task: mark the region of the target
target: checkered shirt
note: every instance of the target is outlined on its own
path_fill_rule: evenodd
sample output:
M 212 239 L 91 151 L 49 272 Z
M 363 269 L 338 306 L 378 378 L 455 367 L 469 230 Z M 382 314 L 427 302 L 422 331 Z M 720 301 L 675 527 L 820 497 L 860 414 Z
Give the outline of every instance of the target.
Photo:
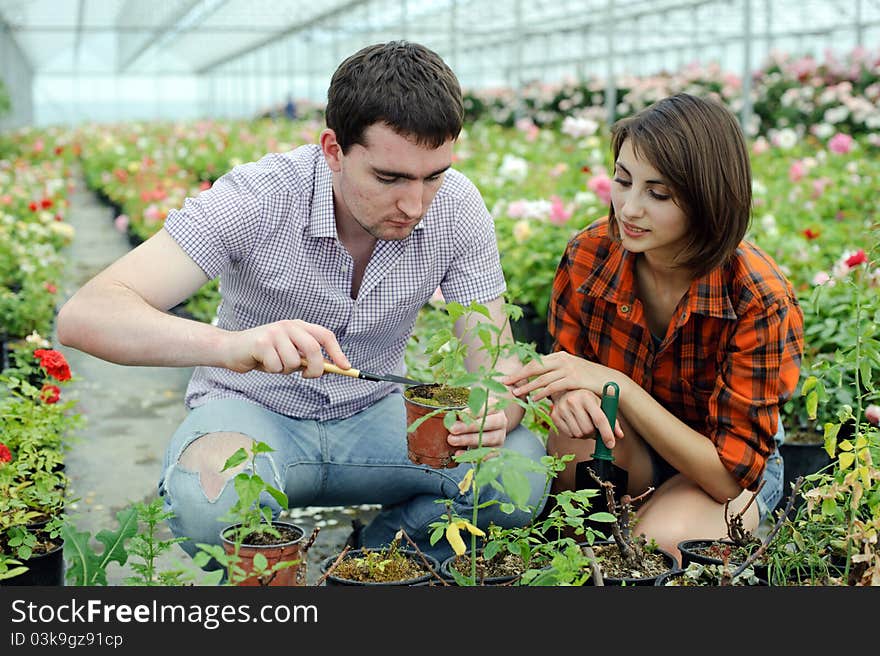
M 695 279 L 673 314 L 671 325 L 656 348 L 640 300 L 636 297 L 635 256 L 609 237 L 607 219 L 593 223 L 571 240 L 557 268 L 548 320 L 556 350 L 564 350 L 623 372 L 650 393 L 664 407 L 696 431 L 712 439 L 723 464 L 745 488 L 754 489 L 760 480 L 778 428 L 779 405 L 791 396 L 798 382 L 803 345 L 803 314 L 790 284 L 770 257 L 751 243 L 742 242 L 729 263 Z
M 198 196 L 186 199 L 182 209 L 169 212 L 164 228 L 211 279 L 219 276 L 222 299 L 218 311 L 218 327 L 236 332 L 285 319 L 299 319 L 331 329 L 354 367 L 378 373 L 405 374 L 403 356 L 418 313 L 439 286 L 447 301 L 484 303 L 499 297 L 506 290 L 491 217 L 476 187 L 462 174 L 450 169 L 425 216 L 406 240 L 377 242 L 356 299 L 350 297 L 353 260 L 337 237 L 332 190 L 332 175 L 317 145 L 307 145 L 288 153 L 267 155 L 258 161 L 236 167 Z M 303 419 L 328 420 L 349 417 L 400 386 L 333 375 L 304 380 L 298 372 L 286 375 L 253 371 L 243 374 L 221 368 L 197 366 L 187 388 L 185 403 L 192 408 L 212 399 L 234 397 L 256 402 L 280 414 Z

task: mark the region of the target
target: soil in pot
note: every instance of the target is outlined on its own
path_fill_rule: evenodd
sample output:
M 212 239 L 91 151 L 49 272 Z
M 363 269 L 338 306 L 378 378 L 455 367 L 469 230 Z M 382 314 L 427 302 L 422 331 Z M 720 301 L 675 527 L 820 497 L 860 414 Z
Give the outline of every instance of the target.
M 346 553 L 337 564 L 338 554 L 329 557 L 322 562 L 321 571 L 325 578 L 327 586 L 411 586 L 437 580 L 435 575 L 440 569 L 439 561 L 426 554 L 420 554 L 413 549 L 389 548 L 365 548 L 352 550 Z M 431 569 L 424 564 L 426 559 Z
M 444 417 L 447 410 L 460 410 L 466 408 L 470 392 L 467 388 L 453 387 L 440 384 L 411 386 L 404 392 L 407 426 L 433 412 L 442 411 L 422 421 L 413 432 L 407 432 L 408 456 L 412 462 L 438 468 L 453 468 L 458 464 L 453 458 L 457 449 L 447 442 L 449 431 L 444 425 Z
M 693 539 L 680 542 L 678 547 L 681 554 L 682 568 L 687 568 L 691 562 L 704 565 L 722 565 L 726 559 L 729 568 L 734 569 L 747 560 L 752 550 L 757 548 L 761 545 L 757 544 L 747 547 L 742 547 L 729 540 L 719 539 L 714 540 L 706 539 Z M 767 561 L 762 556 L 751 565 L 755 573 L 760 579 L 767 579 L 768 569 Z
M 272 526 L 280 533 L 280 537 L 265 533 L 254 533 L 248 536 L 239 549 L 238 555 L 240 559 L 239 565 L 247 575 L 242 581 L 236 583 L 240 586 L 304 586 L 306 581 L 306 551 L 308 547 L 304 545 L 305 530 L 294 524 L 276 521 Z M 276 563 L 298 561 L 293 565 L 281 569 L 266 576 L 261 576 L 254 571 L 254 559 L 260 553 L 267 561 L 270 567 Z M 235 553 L 235 542 L 227 536 L 241 524 L 235 524 L 221 530 L 221 539 L 226 554 Z
M 520 556 L 507 552 L 499 552 L 490 559 L 485 559 L 481 549 L 476 555 L 476 584 L 485 586 L 504 585 L 515 585 L 527 568 Z M 452 569 L 468 579 L 471 574 L 471 559 L 470 552 L 460 556 L 454 555 L 441 562 L 440 574 L 449 581 L 456 581 Z
M 598 566 L 602 574 L 604 586 L 654 586 L 657 578 L 662 574 L 677 569 L 677 561 L 673 555 L 661 549 L 646 550 L 643 559 L 634 567 L 626 564 L 616 543 L 612 541 L 603 541 L 592 544 L 592 548 L 598 559 Z M 595 586 L 595 580 L 591 577 L 590 584 Z

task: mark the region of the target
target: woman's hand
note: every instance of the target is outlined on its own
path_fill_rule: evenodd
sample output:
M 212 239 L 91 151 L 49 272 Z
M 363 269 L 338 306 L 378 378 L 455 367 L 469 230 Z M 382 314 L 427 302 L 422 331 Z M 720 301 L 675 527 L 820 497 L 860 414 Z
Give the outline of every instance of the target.
M 563 437 L 579 439 L 596 437 L 594 433 L 598 430 L 604 444 L 609 448 L 614 448 L 615 439 L 622 439 L 624 435 L 621 425 L 616 420 L 613 432 L 605 415 L 601 408 L 601 398 L 589 390 L 578 389 L 566 392 L 555 400 L 550 415 L 559 435 Z
M 502 383 L 512 387 L 512 392 L 519 397 L 529 394 L 534 401 L 578 389 L 588 390 L 597 396 L 601 395 L 605 383 L 617 379 L 619 373 L 605 366 L 591 362 L 566 352 L 562 351 L 542 356 L 541 361 L 534 360 L 501 379 Z

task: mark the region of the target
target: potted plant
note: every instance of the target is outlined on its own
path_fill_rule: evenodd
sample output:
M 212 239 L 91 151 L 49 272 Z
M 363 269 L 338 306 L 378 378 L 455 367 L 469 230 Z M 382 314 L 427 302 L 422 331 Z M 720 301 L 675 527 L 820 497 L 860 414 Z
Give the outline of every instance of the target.
M 635 516 L 633 505 L 645 499 L 654 491 L 651 487 L 635 499 L 626 494 L 622 495 L 618 505 L 615 496 L 614 483 L 599 478 L 591 470 L 587 470 L 604 496 L 608 511 L 594 513 L 590 518 L 590 522 L 607 522 L 613 539 L 600 540 L 591 544 L 589 540 L 581 545 L 594 562 L 592 581 L 593 585 L 624 585 L 647 586 L 655 584 L 657 577 L 668 571 L 678 569 L 675 557 L 641 535 L 632 535 L 632 529 Z
M 438 573 L 440 566 L 437 560 L 431 556 L 422 552 L 401 529 L 390 544 L 379 548 L 344 549 L 340 554 L 328 557 L 321 564 L 322 575 L 317 584 L 325 583 L 329 586 L 411 586 L 432 581 L 443 582 Z M 404 548 L 401 541 L 405 536 L 411 548 Z
M 262 494 L 270 495 L 284 510 L 289 506 L 286 494 L 267 483 L 256 471 L 256 455 L 274 451 L 271 447 L 263 442 L 255 441 L 248 452 L 241 448 L 228 458 L 221 471 L 226 471 L 249 461 L 249 466 L 235 476 L 233 481 L 238 497 L 224 518 L 229 523 L 220 530 L 221 545 L 198 544 L 200 551 L 194 559 L 198 566 L 205 566 L 211 557 L 225 567 L 228 583 L 241 586 L 299 586 L 306 584 L 306 553 L 313 543 L 319 529 L 307 540 L 303 529 L 296 524 L 272 519 L 272 508 L 261 504 Z
M 479 319 L 474 314 L 490 317 L 488 309 L 477 302 L 467 307 L 451 302 L 446 305 L 450 325 L 460 322 L 480 345 L 485 364 L 474 372 L 465 372 L 464 362 L 467 355 L 467 344 L 455 337 L 450 326 L 436 331 L 425 348 L 439 380 L 445 380 L 448 386 L 465 388 L 468 392 L 466 406 L 452 410 L 437 409 L 418 419 L 407 428 L 412 434 L 426 421 L 443 413 L 442 439 L 445 445 L 450 426 L 457 421 L 478 426 L 479 441 L 477 446 L 457 455 L 453 448 L 449 456 L 454 465 L 466 463 L 472 466 L 458 487 L 461 495 L 473 491 L 473 510 L 471 518 L 458 517 L 453 511 L 454 504 L 451 499 L 445 499 L 446 511 L 431 527 L 430 543 L 434 544 L 445 537 L 457 555 L 461 556 L 469 550 L 460 534 L 463 529 L 470 533 L 470 574 L 457 582 L 462 583 L 466 578 L 471 586 L 477 583 L 477 562 L 480 557 L 476 539 L 486 535 L 477 525 L 480 510 L 499 501 L 480 502 L 480 490 L 488 484 L 503 490 L 510 501 L 501 509 L 512 513 L 516 508 L 530 512 L 534 520 L 537 508 L 528 505 L 531 491 L 527 473 L 540 472 L 546 475 L 546 463 L 537 463 L 515 452 L 482 446 L 482 438 L 486 416 L 496 410 L 502 410 L 510 403 L 517 403 L 526 410 L 526 421 L 552 423 L 545 403 L 507 397 L 508 389 L 500 380 L 504 374 L 496 369 L 500 358 L 516 358 L 522 361 L 539 356 L 532 345 L 514 341 L 502 342 L 503 328 Z M 507 321 L 521 316 L 521 308 L 505 303 L 503 308 Z

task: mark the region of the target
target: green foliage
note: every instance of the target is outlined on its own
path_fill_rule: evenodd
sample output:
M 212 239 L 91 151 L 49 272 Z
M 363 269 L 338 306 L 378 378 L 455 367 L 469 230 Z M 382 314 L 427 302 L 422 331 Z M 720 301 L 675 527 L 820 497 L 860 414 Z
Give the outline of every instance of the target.
M 135 508 L 129 507 L 117 512 L 118 530 L 102 529 L 95 538 L 105 546 L 100 553 L 93 550 L 91 543 L 91 534 L 86 531 L 77 531 L 74 526 L 67 523 L 61 528 L 61 535 L 64 540 L 64 557 L 67 564 L 66 577 L 73 585 L 84 586 L 107 585 L 106 568 L 112 561 L 124 566 L 128 558 L 125 542 L 138 532 L 138 513 Z
M 277 537 L 279 533 L 272 525 L 272 509 L 261 504 L 261 498 L 264 493 L 270 495 L 285 510 L 288 506 L 288 499 L 284 493 L 266 482 L 256 471 L 256 455 L 275 451 L 270 446 L 262 442 L 255 441 L 248 452 L 241 448 L 228 458 L 221 471 L 227 471 L 249 461 L 249 467 L 234 476 L 233 483 L 238 497 L 222 520 L 238 525 L 225 536 L 238 544 L 247 542 L 247 538 L 255 534 L 269 534 Z
M 125 585 L 148 586 L 178 586 L 190 581 L 192 577 L 182 569 L 168 570 L 163 571 L 158 569 L 157 560 L 161 555 L 169 551 L 173 545 L 185 541 L 182 537 L 165 540 L 157 539 L 157 529 L 159 524 L 171 518 L 173 513 L 164 510 L 162 499 L 156 498 L 147 504 L 140 502 L 134 505 L 139 523 L 144 526 L 139 532 L 131 537 L 127 549 L 130 557 L 139 559 L 139 563 L 133 560 L 129 565 L 135 574 L 125 579 Z

